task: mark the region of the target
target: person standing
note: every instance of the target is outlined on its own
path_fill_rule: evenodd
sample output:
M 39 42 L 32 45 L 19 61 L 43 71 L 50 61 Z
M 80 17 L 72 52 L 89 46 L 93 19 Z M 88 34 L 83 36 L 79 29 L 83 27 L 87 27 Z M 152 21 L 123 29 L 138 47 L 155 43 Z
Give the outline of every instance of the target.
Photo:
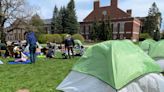
M 29 43 L 29 47 L 30 57 L 31 63 L 35 63 L 36 54 L 35 56 L 36 49 L 37 45 L 36 47 L 37 40 L 35 36 L 35 33 L 30 31 L 30 32 L 27 33 L 26 38 L 28 45 Z
M 70 51 L 71 51 L 73 58 L 74 56 L 74 54 L 73 50 L 75 43 L 74 44 L 74 39 L 69 35 L 67 35 L 65 41 L 64 40 L 65 45 L 65 49 L 68 51 L 68 55 L 70 59 L 71 58 Z

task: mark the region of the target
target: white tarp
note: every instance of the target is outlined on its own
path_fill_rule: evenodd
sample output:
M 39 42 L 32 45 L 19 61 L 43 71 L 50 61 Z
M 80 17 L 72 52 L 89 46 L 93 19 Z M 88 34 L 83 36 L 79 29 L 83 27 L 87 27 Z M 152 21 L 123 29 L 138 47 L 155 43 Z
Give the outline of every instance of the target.
M 0 65 L 3 64 L 4 64 L 0 59 Z
M 25 47 L 24 52 L 29 52 L 29 44 Z
M 145 76 L 141 78 L 134 81 L 122 89 L 118 91 L 117 91 L 107 84 L 96 78 L 92 76 L 81 73 L 75 71 L 71 71 L 70 73 L 64 80 L 56 89 L 59 90 L 66 92 L 164 92 L 164 77 L 161 75 L 153 73 Z
M 6 42 L 7 46 L 11 46 L 12 42 L 10 41 L 8 41 Z

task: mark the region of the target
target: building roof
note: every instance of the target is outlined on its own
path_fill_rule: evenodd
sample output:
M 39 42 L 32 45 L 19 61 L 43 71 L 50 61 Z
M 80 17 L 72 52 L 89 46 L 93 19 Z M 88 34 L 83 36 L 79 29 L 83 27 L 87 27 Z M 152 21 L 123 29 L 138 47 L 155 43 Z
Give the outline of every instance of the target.
M 82 21 L 93 21 L 95 18 L 99 20 L 102 20 L 103 14 L 105 11 L 107 15 L 108 16 L 112 19 L 123 18 L 127 17 L 131 17 L 129 14 L 118 8 L 113 9 L 111 6 L 108 6 L 104 7 L 100 7 L 96 10 L 94 10 Z
M 48 25 L 52 23 L 52 19 L 43 19 L 44 24 Z
M 9 26 L 4 29 L 6 31 L 4 32 L 9 32 L 14 30 L 15 29 L 26 29 L 27 26 L 29 26 L 28 21 L 23 19 L 18 19 L 20 18 L 17 19 Z
M 103 20 L 101 19 L 105 19 L 109 17 L 111 18 L 109 19 L 113 19 L 128 18 L 132 18 L 131 16 L 132 10 L 130 9 L 126 11 L 126 12 L 117 7 L 118 5 L 118 0 L 111 0 L 111 5 L 109 6 L 105 6 L 101 7 L 100 5 L 100 1 L 98 0 L 93 2 L 95 3 L 94 4 L 93 11 L 91 11 L 91 12 L 86 18 L 85 17 L 83 21 L 85 22 L 94 21 L 95 19 L 99 21 Z

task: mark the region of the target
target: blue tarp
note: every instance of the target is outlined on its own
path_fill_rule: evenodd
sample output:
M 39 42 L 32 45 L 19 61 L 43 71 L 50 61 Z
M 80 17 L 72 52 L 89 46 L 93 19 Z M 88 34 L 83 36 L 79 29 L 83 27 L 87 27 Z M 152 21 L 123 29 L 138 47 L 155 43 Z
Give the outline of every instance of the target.
M 32 61 L 28 60 L 24 62 L 21 62 L 9 61 L 8 64 L 30 64 L 31 62 Z

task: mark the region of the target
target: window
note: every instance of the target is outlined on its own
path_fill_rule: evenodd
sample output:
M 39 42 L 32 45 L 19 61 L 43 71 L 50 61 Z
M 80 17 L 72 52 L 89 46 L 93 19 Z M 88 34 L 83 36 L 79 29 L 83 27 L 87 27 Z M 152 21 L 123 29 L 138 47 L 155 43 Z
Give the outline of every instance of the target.
M 85 34 L 86 29 L 85 25 L 83 28 L 83 32 L 81 33 Z
M 89 34 L 91 31 L 91 26 L 89 24 L 89 27 L 88 25 L 89 29 L 87 33 Z
M 117 28 L 118 34 L 120 31 L 120 23 L 118 23 Z
M 19 40 L 23 40 L 22 37 L 21 33 L 19 33 Z
M 14 33 L 15 38 L 12 40 L 16 40 L 17 38 L 17 33 Z
M 111 29 L 113 33 L 113 24 L 111 24 Z
M 123 33 L 124 33 L 124 24 L 126 23 L 122 22 L 120 25 L 120 32 Z
M 103 11 L 102 13 L 105 17 L 107 15 L 107 11 Z
M 117 38 L 120 39 L 120 23 L 118 23 L 117 28 L 117 33 L 118 31 Z
M 118 33 L 118 24 L 117 23 L 113 23 L 113 31 L 114 33 Z

